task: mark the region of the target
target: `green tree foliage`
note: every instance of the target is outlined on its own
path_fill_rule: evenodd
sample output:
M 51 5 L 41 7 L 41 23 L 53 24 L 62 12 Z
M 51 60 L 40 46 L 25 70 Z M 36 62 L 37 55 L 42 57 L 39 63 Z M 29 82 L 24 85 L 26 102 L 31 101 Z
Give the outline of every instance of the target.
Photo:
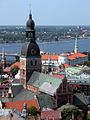
M 87 66 L 90 67 L 90 61 L 88 61 L 83 64 Z
M 37 115 L 37 111 L 36 107 L 32 106 L 31 108 L 30 106 L 29 113 L 31 116 L 36 116 Z
M 90 120 L 90 113 L 88 113 L 87 116 L 87 120 Z
M 12 75 L 14 78 L 17 73 L 18 73 L 19 67 L 15 66 L 13 68 L 12 67 L 10 71 Z
M 88 70 L 83 70 L 83 73 L 90 74 L 90 69 L 86 69 Z
M 62 115 L 63 120 L 70 120 L 72 117 L 73 114 L 75 120 L 77 120 L 78 116 L 84 117 L 83 116 L 82 112 L 79 111 L 78 108 L 67 108 L 63 110 Z

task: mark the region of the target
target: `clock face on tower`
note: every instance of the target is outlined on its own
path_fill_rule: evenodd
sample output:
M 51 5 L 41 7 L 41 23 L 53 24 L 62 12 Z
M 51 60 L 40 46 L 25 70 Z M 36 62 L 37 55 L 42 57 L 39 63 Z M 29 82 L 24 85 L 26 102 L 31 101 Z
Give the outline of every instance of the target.
M 31 49 L 31 53 L 32 55 L 36 55 L 36 50 L 35 49 Z

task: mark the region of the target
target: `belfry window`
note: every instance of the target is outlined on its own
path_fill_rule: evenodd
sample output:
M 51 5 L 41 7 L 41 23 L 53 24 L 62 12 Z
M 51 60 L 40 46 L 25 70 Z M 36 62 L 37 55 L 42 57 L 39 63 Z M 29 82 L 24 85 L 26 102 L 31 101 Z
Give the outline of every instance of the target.
M 31 59 L 31 67 L 33 65 L 33 61 Z
M 37 65 L 37 61 L 35 59 L 35 65 Z
M 33 64 L 33 66 L 37 65 L 37 61 L 35 60 L 31 60 L 31 67 Z

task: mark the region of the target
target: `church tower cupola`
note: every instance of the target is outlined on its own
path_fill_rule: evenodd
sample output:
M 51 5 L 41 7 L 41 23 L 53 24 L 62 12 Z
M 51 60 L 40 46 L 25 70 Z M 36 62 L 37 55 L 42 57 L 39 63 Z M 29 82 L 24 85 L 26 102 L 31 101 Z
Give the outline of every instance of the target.
M 35 24 L 32 18 L 32 15 L 30 10 L 30 13 L 28 21 L 26 23 L 26 38 L 29 40 L 27 41 L 34 42 L 35 42 Z
M 29 17 L 29 18 L 27 22 L 26 21 L 26 25 L 27 29 L 32 30 L 34 29 L 35 25 L 34 21 L 32 20 L 32 16 L 31 11 Z

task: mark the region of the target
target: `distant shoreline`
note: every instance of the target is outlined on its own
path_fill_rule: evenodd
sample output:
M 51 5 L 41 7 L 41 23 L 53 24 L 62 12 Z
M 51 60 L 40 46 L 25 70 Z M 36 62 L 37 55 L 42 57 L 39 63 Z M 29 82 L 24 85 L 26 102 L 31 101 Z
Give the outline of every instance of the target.
M 75 38 L 67 38 L 69 39 L 65 38 L 67 39 L 62 39 L 58 40 L 54 41 L 56 40 L 49 41 L 51 40 L 46 41 L 42 41 L 42 40 L 39 41 L 35 40 L 39 43 L 47 43 L 54 42 L 58 42 L 62 41 L 60 42 L 65 41 L 75 40 Z M 19 43 L 25 43 L 23 40 L 23 42 L 19 40 L 20 41 L 11 41 L 3 42 L 5 41 L 0 41 L 0 44 L 7 44 L 10 43 L 8 44 Z M 78 38 L 78 40 L 83 40 L 86 39 L 84 40 L 88 39 L 89 41 L 90 38 Z

